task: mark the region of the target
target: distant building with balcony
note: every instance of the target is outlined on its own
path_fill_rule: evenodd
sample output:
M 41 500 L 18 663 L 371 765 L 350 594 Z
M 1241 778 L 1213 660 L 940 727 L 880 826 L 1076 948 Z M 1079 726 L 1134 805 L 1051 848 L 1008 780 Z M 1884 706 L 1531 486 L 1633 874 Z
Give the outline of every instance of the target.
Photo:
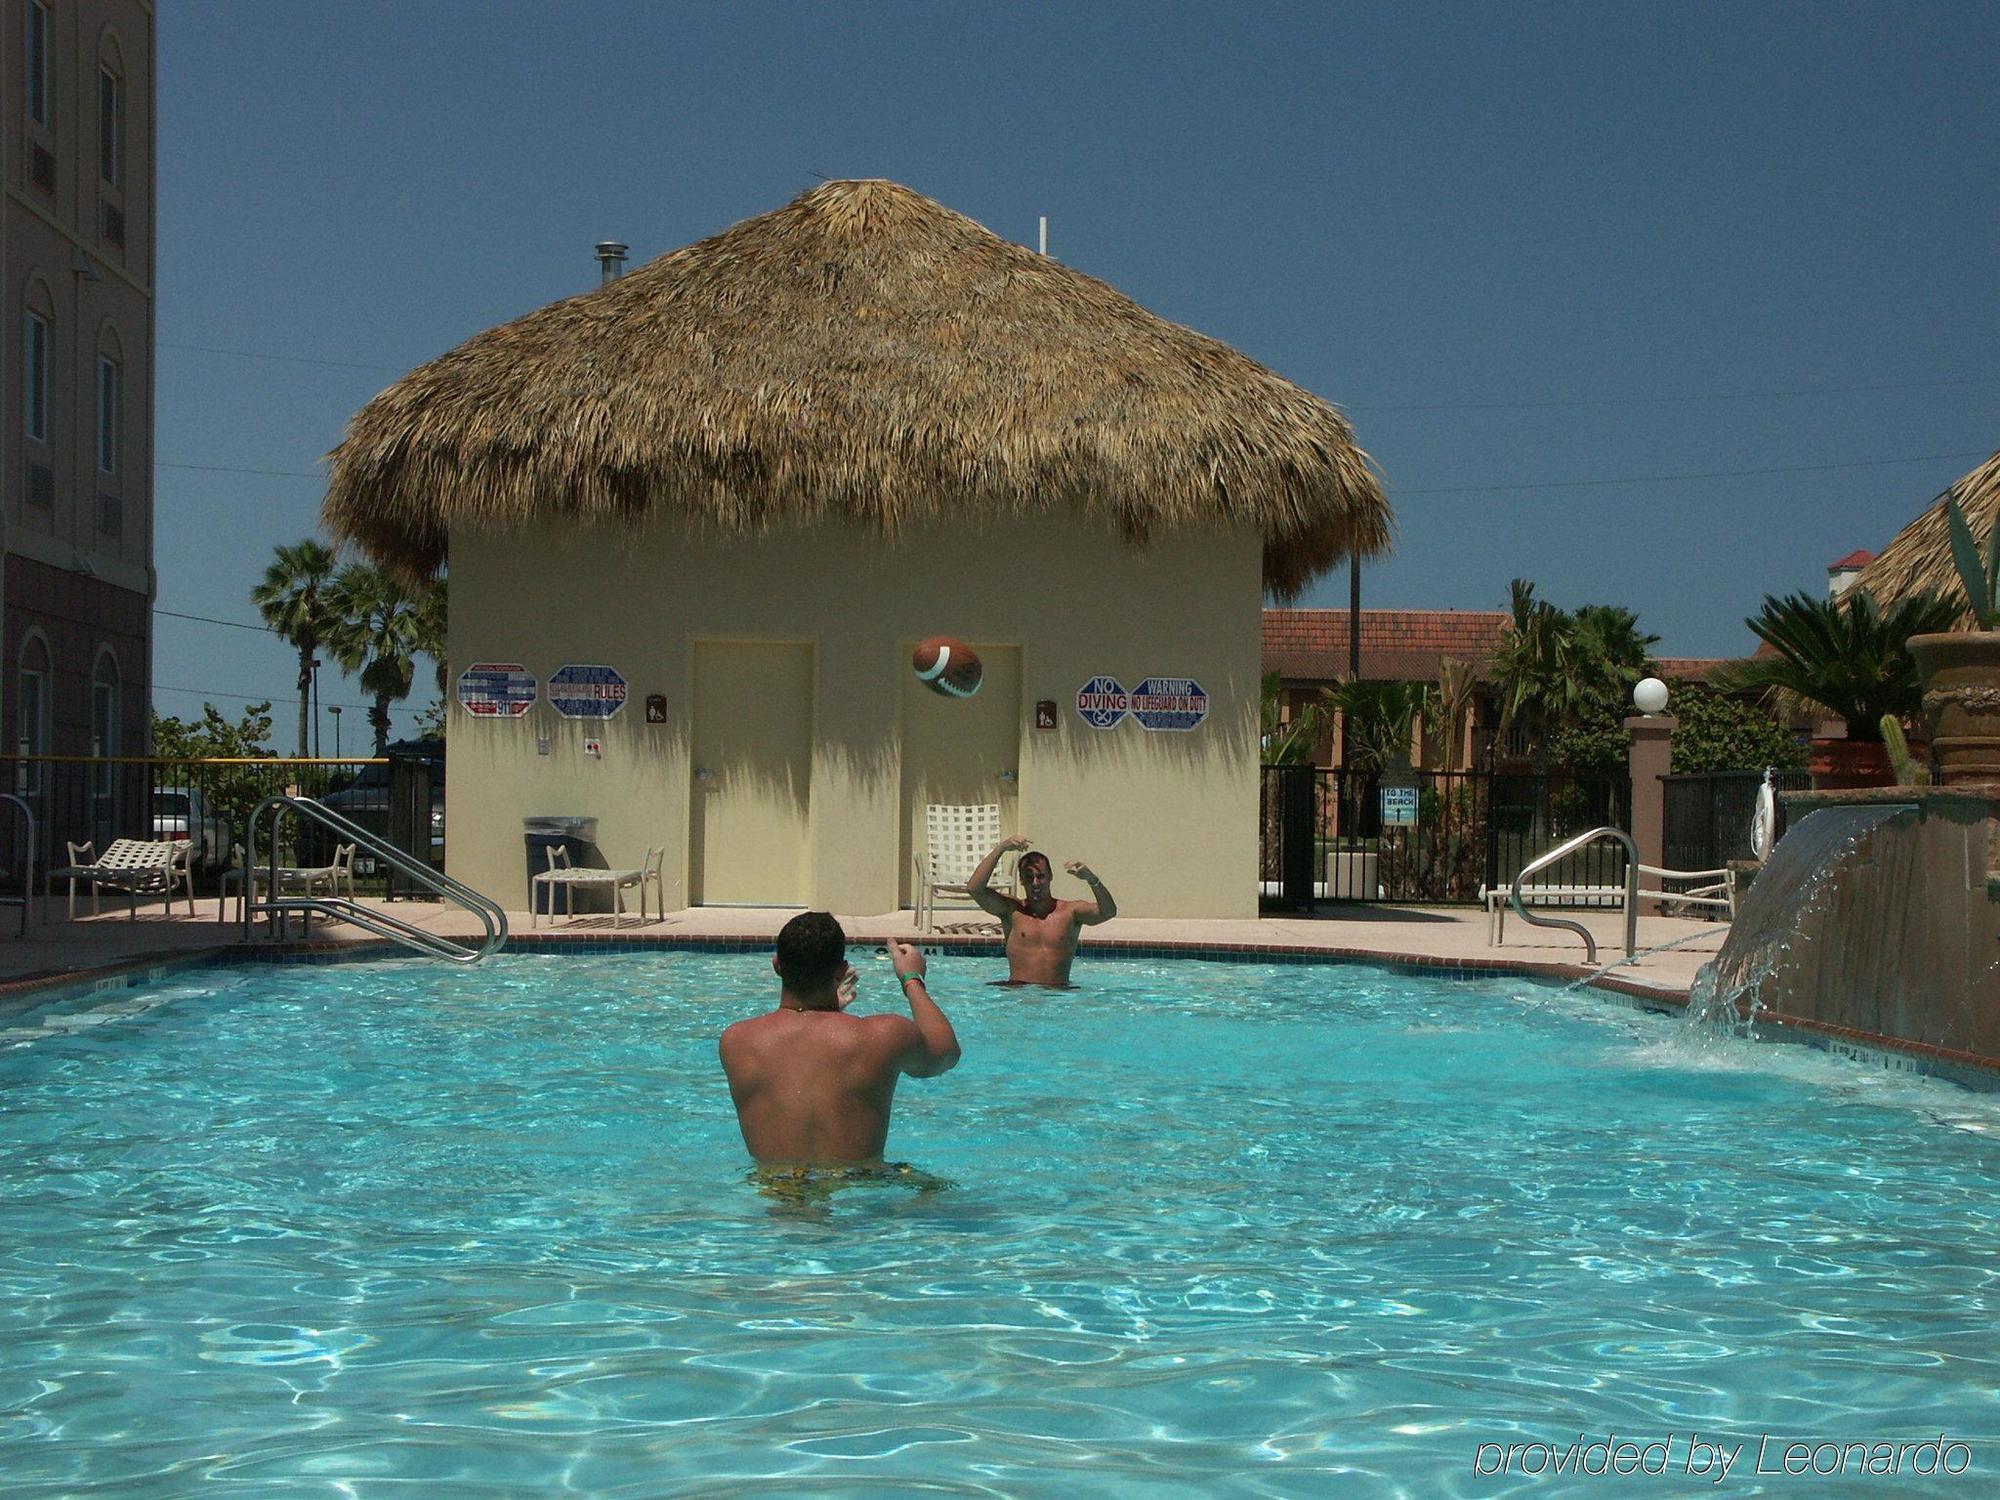
M 0 133 L 0 257 L 8 306 L 0 322 L 4 400 L 0 431 L 0 742 L 8 752 L 41 755 L 144 754 L 151 684 L 153 570 L 152 407 L 155 302 L 155 9 L 150 0 L 0 0 L 4 21 L 6 129 Z M 40 768 L 17 766 L 0 789 L 46 797 Z M 93 807 L 93 825 L 115 821 L 115 808 Z M 107 777 L 99 801 L 117 796 Z

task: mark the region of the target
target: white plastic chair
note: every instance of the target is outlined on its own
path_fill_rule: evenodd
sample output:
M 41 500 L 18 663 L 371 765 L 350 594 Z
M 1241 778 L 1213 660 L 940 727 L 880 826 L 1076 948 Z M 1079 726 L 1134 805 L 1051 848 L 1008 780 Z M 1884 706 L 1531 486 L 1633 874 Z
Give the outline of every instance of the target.
M 1001 810 L 998 804 L 966 805 L 930 804 L 926 806 L 926 848 L 916 856 L 912 895 L 918 929 L 933 930 L 938 896 L 958 897 L 971 900 L 967 882 L 978 864 L 1001 838 Z M 1011 886 L 1017 855 L 1011 851 L 1001 859 L 990 886 Z
M 544 850 L 549 869 L 532 877 L 530 900 L 531 926 L 538 926 L 541 912 L 533 887 L 540 886 L 548 888 L 547 904 L 553 927 L 555 914 L 555 889 L 563 890 L 564 915 L 573 916 L 574 892 L 579 888 L 609 888 L 614 898 L 614 924 L 621 925 L 626 914 L 623 892 L 636 887 L 640 894 L 639 926 L 649 921 L 646 890 L 650 884 L 659 895 L 658 919 L 664 920 L 663 864 L 665 848 L 649 848 L 640 869 L 599 869 L 573 866 L 566 847 L 552 844 Z

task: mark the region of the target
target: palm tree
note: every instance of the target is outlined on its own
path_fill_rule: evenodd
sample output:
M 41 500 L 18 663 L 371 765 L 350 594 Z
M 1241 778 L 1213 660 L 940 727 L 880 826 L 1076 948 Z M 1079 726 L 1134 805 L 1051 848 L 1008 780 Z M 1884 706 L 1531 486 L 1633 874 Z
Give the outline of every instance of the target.
M 1283 717 L 1280 673 L 1265 673 L 1261 682 L 1260 705 L 1260 758 L 1265 765 L 1311 763 L 1314 749 L 1325 730 L 1329 711 L 1326 704 L 1326 690 L 1322 689 L 1320 698 L 1305 704 L 1294 718 L 1286 721 Z
M 335 617 L 326 596 L 338 560 L 335 552 L 312 538 L 279 548 L 261 583 L 254 587 L 250 596 L 266 623 L 299 653 L 298 755 L 303 759 L 309 752 L 310 702 L 316 653 Z
M 340 570 L 329 591 L 336 617 L 326 641 L 344 672 L 358 672 L 362 689 L 375 699 L 368 716 L 375 733 L 375 756 L 385 755 L 390 729 L 390 703 L 408 697 L 414 678 L 416 655 L 424 649 L 421 597 L 382 569 L 368 564 L 353 564 Z
M 1799 594 L 1765 597 L 1760 614 L 1744 622 L 1775 654 L 1747 659 L 1717 674 L 1715 684 L 1726 691 L 1769 690 L 1809 709 L 1845 721 L 1850 740 L 1880 742 L 1882 717 L 1917 718 L 1922 712 L 1922 682 L 1906 644 L 1911 635 L 1951 630 L 1959 615 L 1958 603 L 1923 592 L 1903 598 L 1884 614 L 1869 593 L 1856 589 L 1838 601 Z
M 1440 769 L 1448 773 L 1457 771 L 1467 718 L 1474 704 L 1477 685 L 1476 670 L 1471 662 L 1454 658 L 1441 659 L 1438 680 L 1429 696 L 1430 711 L 1427 715 L 1426 740 L 1431 739 L 1434 731 L 1429 719 L 1435 718 L 1435 732 L 1441 737 L 1442 751 Z
M 447 581 L 441 577 L 422 584 L 417 590 L 416 647 L 433 660 L 438 691 L 441 699 L 448 697 L 448 668 L 446 658 L 446 646 L 448 615 Z
M 1524 729 L 1530 740 L 1534 772 L 1538 778 L 1546 774 L 1550 734 L 1575 718 L 1591 697 L 1591 685 L 1573 618 L 1545 601 L 1535 599 L 1533 582 L 1517 578 L 1510 583 L 1512 618 L 1492 661 L 1492 676 L 1501 711 L 1500 732 Z
M 1574 611 L 1572 617 L 1581 665 L 1599 701 L 1601 712 L 1618 719 L 1630 711 L 1630 691 L 1647 672 L 1651 661 L 1650 649 L 1660 637 L 1640 632 L 1636 613 L 1619 605 L 1584 605 Z
M 1389 770 L 1407 768 L 1417 717 L 1427 709 L 1436 712 L 1424 684 L 1399 681 L 1346 681 L 1327 692 L 1327 703 L 1344 714 L 1347 736 L 1348 766 L 1358 772 L 1378 775 Z

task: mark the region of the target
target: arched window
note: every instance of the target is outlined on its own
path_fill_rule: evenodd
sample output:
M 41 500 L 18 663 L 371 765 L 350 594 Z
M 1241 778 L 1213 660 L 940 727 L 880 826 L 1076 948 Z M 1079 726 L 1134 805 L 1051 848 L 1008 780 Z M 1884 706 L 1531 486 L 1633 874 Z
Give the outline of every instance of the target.
M 125 126 L 125 73 L 121 51 L 114 37 L 107 32 L 101 40 L 99 48 L 98 111 L 99 178 L 102 183 L 116 190 L 124 186 Z
M 47 282 L 39 275 L 31 275 L 24 296 L 22 316 L 23 399 L 22 430 L 24 437 L 34 444 L 46 444 L 50 441 L 54 307 L 54 299 Z
M 21 647 L 17 665 L 15 753 L 25 757 L 46 757 L 49 752 L 51 671 L 48 647 L 39 630 L 30 629 Z M 15 778 L 17 795 L 38 796 L 45 783 L 45 767 L 40 760 L 18 760 Z
M 100 758 L 92 779 L 92 834 L 100 850 L 117 834 L 118 768 L 104 758 L 120 755 L 120 674 L 115 653 L 107 646 L 99 649 L 91 680 L 91 754 Z
M 100 484 L 116 494 L 115 482 L 121 471 L 123 446 L 124 403 L 122 346 L 115 328 L 108 321 L 99 333 L 96 378 L 96 449 Z M 110 512 L 100 505 L 99 528 L 114 533 L 121 529 L 113 506 Z
M 46 128 L 51 122 L 50 96 L 52 91 L 50 16 L 46 0 L 30 0 L 26 11 L 24 101 L 28 118 L 36 124 Z
M 116 655 L 109 646 L 100 648 L 93 671 L 91 693 L 92 753 L 98 756 L 115 756 L 120 753 L 119 714 L 120 676 Z

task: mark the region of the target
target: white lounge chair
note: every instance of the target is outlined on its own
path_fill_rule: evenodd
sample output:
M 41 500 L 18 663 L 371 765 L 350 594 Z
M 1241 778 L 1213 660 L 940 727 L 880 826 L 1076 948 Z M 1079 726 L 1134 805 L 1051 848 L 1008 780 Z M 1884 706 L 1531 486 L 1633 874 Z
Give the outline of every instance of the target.
M 998 804 L 967 805 L 933 804 L 926 805 L 926 848 L 916 856 L 912 894 L 916 923 L 921 931 L 933 930 L 938 896 L 970 898 L 968 883 L 975 868 L 1001 838 L 1001 810 Z M 1011 851 L 1001 859 L 990 885 L 1011 887 L 1018 856 Z
M 129 895 L 129 916 L 134 921 L 140 899 L 161 898 L 170 915 L 177 885 L 184 891 L 192 916 L 194 908 L 191 860 L 192 842 L 186 839 L 151 841 L 121 838 L 110 842 L 101 856 L 93 857 L 94 841 L 66 842 L 70 864 L 48 871 L 44 881 L 44 906 L 46 910 L 54 880 L 68 880 L 68 916 L 74 920 L 78 883 L 89 885 L 93 917 L 100 912 L 99 890 L 108 889 Z
M 626 912 L 623 902 L 623 890 L 637 887 L 641 899 L 637 926 L 649 922 L 646 891 L 650 884 L 659 895 L 658 920 L 664 920 L 663 864 L 665 848 L 649 848 L 639 869 L 600 869 L 576 867 L 570 864 L 567 848 L 557 843 L 544 849 L 549 868 L 533 877 L 532 885 L 548 890 L 547 906 L 554 925 L 556 889 L 564 892 L 564 915 L 573 916 L 574 892 L 579 889 L 610 889 L 614 900 L 614 922 L 622 926 Z M 531 926 L 538 926 L 542 907 L 531 887 L 530 900 Z

